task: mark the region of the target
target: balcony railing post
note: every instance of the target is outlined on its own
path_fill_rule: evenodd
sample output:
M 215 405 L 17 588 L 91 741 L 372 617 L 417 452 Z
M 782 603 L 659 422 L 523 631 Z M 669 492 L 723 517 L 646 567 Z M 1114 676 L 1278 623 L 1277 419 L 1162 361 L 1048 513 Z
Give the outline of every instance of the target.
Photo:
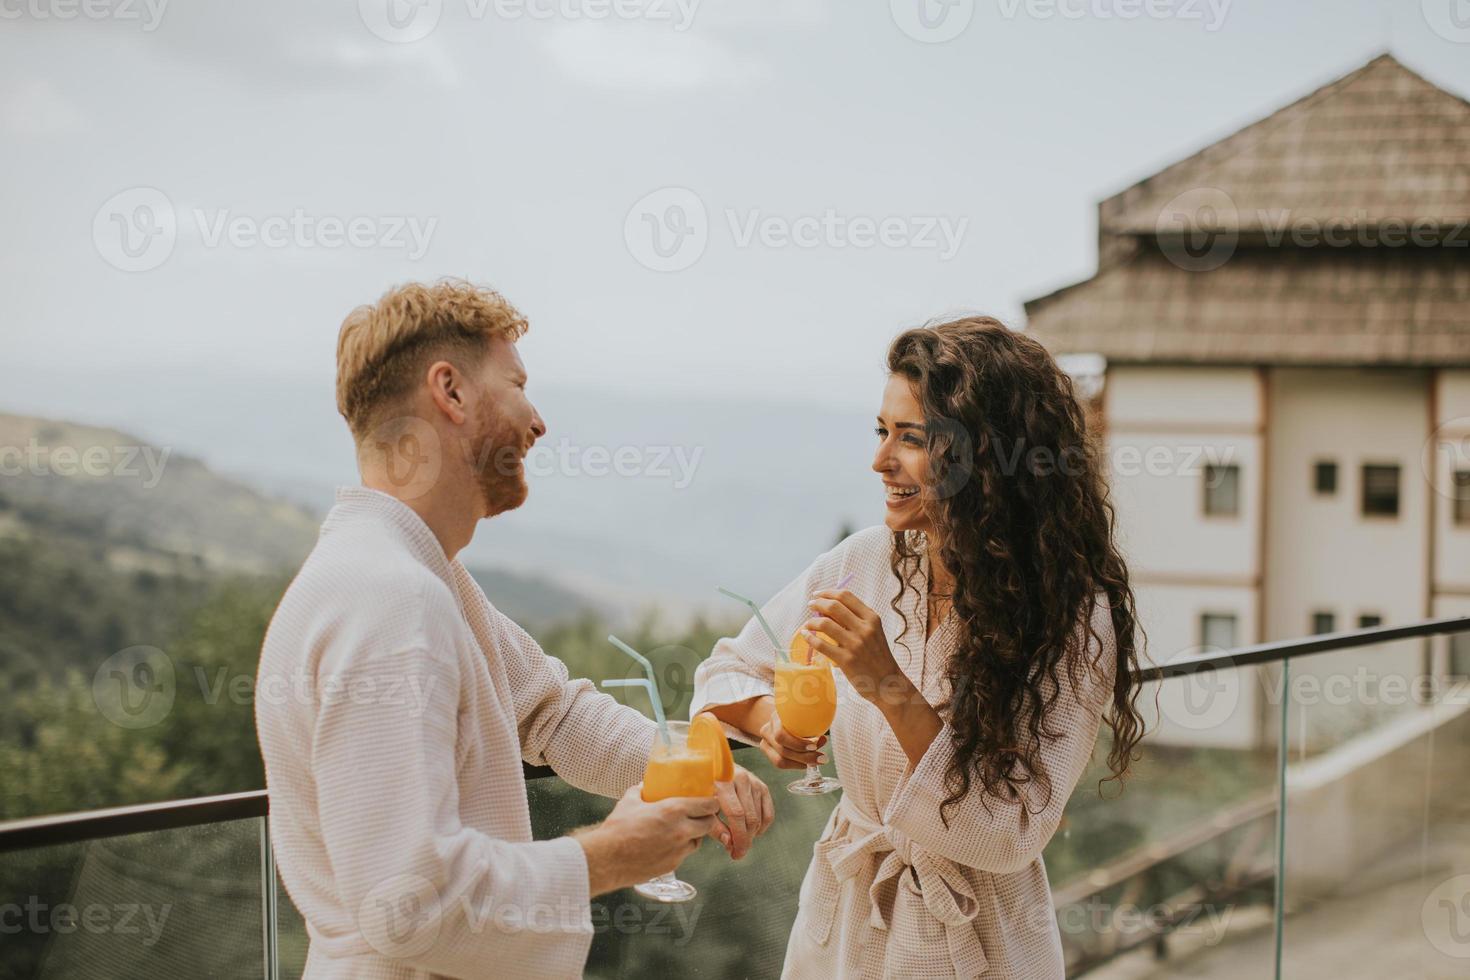
M 279 980 L 277 893 L 277 876 L 269 829 L 269 815 L 260 818 L 261 866 L 261 897 L 263 940 L 263 977 L 267 980 Z

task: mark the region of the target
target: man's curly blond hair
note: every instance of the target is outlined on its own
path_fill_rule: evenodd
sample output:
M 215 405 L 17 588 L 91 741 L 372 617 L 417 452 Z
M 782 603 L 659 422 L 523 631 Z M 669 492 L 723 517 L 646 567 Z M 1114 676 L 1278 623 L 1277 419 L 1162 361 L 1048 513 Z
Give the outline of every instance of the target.
M 431 284 L 410 283 L 390 289 L 375 304 L 359 306 L 343 322 L 338 338 L 336 391 L 337 407 L 358 440 L 380 421 L 379 416 L 402 401 L 418 381 L 425 368 L 436 360 L 449 360 L 465 372 L 478 365 L 494 337 L 518 340 L 529 328 L 526 318 L 498 292 L 460 279 L 444 279 Z

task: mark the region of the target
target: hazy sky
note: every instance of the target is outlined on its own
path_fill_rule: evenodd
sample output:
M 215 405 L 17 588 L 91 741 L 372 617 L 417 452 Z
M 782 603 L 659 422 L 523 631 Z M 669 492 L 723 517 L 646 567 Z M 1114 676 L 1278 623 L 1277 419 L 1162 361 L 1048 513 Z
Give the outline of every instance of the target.
M 657 396 L 694 393 L 871 407 L 883 345 L 899 327 L 951 310 L 986 310 L 1018 322 L 1022 300 L 1092 273 L 1097 200 L 1389 49 L 1440 84 L 1470 94 L 1470 28 L 1455 29 L 1450 0 L 1148 0 L 1092 0 L 926 0 L 935 29 L 925 34 L 915 4 L 784 0 L 416 0 L 217 2 L 89 0 L 104 17 L 76 16 L 79 0 L 0 0 L 0 142 L 4 151 L 3 318 L 7 367 L 55 377 L 97 369 L 127 372 L 146 385 L 151 371 L 187 369 L 331 379 L 334 333 L 345 311 L 396 281 L 458 273 L 498 286 L 534 319 L 524 350 L 536 384 L 606 388 Z M 682 271 L 654 271 L 640 199 L 668 187 L 691 191 L 706 214 L 705 250 Z M 140 272 L 115 268 L 121 233 L 140 234 L 138 187 L 160 191 L 175 217 L 176 240 L 163 263 Z M 329 224 L 358 218 L 357 245 L 338 243 Z M 247 236 L 284 233 L 285 247 L 265 246 Z M 663 235 L 693 226 L 668 213 Z M 889 218 L 888 242 L 864 243 Z M 407 25 L 395 35 L 387 2 Z
M 1022 301 L 1093 273 L 1097 201 L 1389 50 L 1440 85 L 1470 95 L 1470 0 L 922 0 L 840 3 L 835 0 L 216 0 L 0 0 L 0 266 L 5 377 L 0 409 L 110 424 L 277 488 L 320 490 L 353 479 L 350 443 L 332 405 L 333 344 L 343 314 L 396 282 L 458 274 L 499 287 L 533 319 L 522 349 L 554 442 L 678 446 L 704 453 L 698 480 L 584 480 L 561 473 L 533 483 L 532 502 L 480 536 L 485 561 L 567 570 L 623 586 L 711 595 L 714 574 L 755 591 L 776 587 L 830 542 L 839 522 L 877 523 L 883 507 L 868 461 L 885 345 L 898 329 L 947 312 L 985 310 L 1019 323 Z

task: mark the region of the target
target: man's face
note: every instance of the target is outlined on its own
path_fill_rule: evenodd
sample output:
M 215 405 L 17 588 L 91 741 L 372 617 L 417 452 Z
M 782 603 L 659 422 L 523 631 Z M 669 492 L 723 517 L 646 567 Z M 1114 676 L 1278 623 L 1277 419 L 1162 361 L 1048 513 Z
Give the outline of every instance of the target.
M 544 422 L 526 395 L 527 372 L 514 343 L 504 338 L 495 338 L 481 363 L 476 378 L 480 395 L 477 427 L 473 440 L 473 464 L 480 489 L 486 518 L 518 507 L 526 500 L 528 493 L 524 464 L 525 455 L 546 430 Z

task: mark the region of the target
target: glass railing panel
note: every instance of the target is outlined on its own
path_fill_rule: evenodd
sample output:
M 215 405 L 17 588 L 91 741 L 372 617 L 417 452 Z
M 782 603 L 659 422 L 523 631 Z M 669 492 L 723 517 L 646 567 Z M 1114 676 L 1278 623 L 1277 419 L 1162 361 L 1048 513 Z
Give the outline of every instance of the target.
M 1286 810 L 1280 931 L 1282 976 L 1364 976 L 1463 977 L 1470 973 L 1470 795 L 1465 782 L 1470 769 L 1470 682 L 1454 662 L 1453 652 L 1464 649 L 1465 637 L 1437 637 L 1321 654 L 1293 661 L 1284 693 L 1284 729 L 1289 746 L 1284 771 Z
M 262 819 L 248 819 L 5 853 L 0 859 L 0 973 L 2 980 L 68 980 L 127 977 L 179 977 L 254 980 L 267 975 L 267 936 L 262 901 Z
M 1090 769 L 1072 795 L 1063 825 L 1045 853 L 1070 977 L 1124 975 L 1135 978 L 1198 977 L 1263 978 L 1272 977 L 1271 931 L 1275 874 L 1275 806 L 1279 728 L 1266 723 L 1258 667 L 1207 671 L 1146 686 L 1139 700 L 1148 729 L 1122 793 L 1116 783 L 1099 784 L 1107 775 L 1108 734 L 1104 728 Z
M 288 893 L 277 871 L 276 887 L 277 976 L 277 980 L 300 980 L 304 972 L 309 941 L 304 919 Z

